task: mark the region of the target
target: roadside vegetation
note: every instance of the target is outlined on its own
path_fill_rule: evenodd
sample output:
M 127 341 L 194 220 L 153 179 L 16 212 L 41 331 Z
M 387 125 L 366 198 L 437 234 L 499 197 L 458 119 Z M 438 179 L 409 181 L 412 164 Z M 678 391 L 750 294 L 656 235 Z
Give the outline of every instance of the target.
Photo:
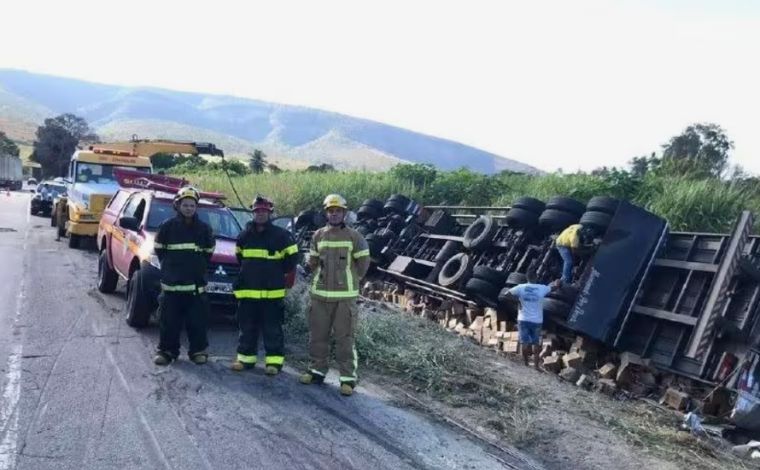
M 740 167 L 729 165 L 729 152 L 733 145 L 719 126 L 711 124 L 697 124 L 688 128 L 662 147 L 662 153 L 633 158 L 626 168 L 600 168 L 590 172 L 564 173 L 560 171 L 541 175 L 529 175 L 506 172 L 494 175 L 483 175 L 463 168 L 455 171 L 440 171 L 427 164 L 401 164 L 384 173 L 360 172 L 338 172 L 331 168 L 312 167 L 301 171 L 269 171 L 261 155 L 250 160 L 255 172 L 238 161 L 227 162 L 232 182 L 245 203 L 258 193 L 265 194 L 275 199 L 279 214 L 297 214 L 300 210 L 318 206 L 325 194 L 336 192 L 345 196 L 351 206 L 356 207 L 365 199 L 387 197 L 394 193 L 403 193 L 423 204 L 508 205 L 519 196 L 533 196 L 544 200 L 557 195 L 571 196 L 584 202 L 596 195 L 608 195 L 628 200 L 665 218 L 670 222 L 672 230 L 723 232 L 730 230 L 733 222 L 743 209 L 760 210 L 760 178 L 744 173 Z M 197 184 L 210 190 L 222 191 L 236 201 L 222 163 L 196 164 L 185 160 L 175 167 L 167 167 L 168 172 L 187 175 Z

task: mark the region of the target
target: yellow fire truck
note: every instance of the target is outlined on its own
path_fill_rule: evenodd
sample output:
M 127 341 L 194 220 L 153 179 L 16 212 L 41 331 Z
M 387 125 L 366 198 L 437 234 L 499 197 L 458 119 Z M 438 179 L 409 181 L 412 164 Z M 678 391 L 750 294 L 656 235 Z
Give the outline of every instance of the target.
M 66 181 L 66 194 L 55 201 L 53 211 L 58 237 L 68 237 L 69 248 L 78 248 L 83 237 L 93 237 L 97 234 L 100 217 L 108 203 L 119 187 L 113 172 L 116 167 L 150 173 L 152 169 L 150 157 L 158 153 L 165 153 L 199 155 L 203 154 L 223 156 L 223 152 L 212 144 L 164 140 L 139 140 L 134 138 L 127 142 L 103 143 L 90 145 L 85 149 L 78 149 L 73 155 L 70 162 Z

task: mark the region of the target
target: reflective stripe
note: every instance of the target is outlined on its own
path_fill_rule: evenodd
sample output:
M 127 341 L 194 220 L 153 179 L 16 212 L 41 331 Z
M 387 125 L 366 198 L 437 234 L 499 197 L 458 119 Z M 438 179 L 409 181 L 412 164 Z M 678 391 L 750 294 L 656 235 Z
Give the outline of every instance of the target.
M 168 250 L 200 250 L 200 248 L 197 244 L 193 243 L 180 243 L 176 244 L 167 244 L 163 247 Z
M 359 293 L 359 290 L 341 291 L 329 291 L 313 288 L 311 292 L 313 294 L 321 296 L 327 298 L 349 298 L 358 297 Z
M 235 290 L 234 294 L 237 299 L 275 299 L 284 298 L 286 294 L 286 289 L 270 290 L 257 290 L 243 289 L 241 290 Z
M 272 260 L 277 260 L 284 259 L 286 255 L 291 255 L 298 252 L 298 248 L 296 245 L 292 245 L 282 250 L 274 252 L 274 254 L 270 254 L 268 249 L 248 249 L 244 248 L 242 249 L 238 248 L 235 252 L 242 253 L 243 258 L 265 259 Z
M 257 360 L 257 356 L 255 355 L 246 355 L 238 353 L 237 356 L 237 360 L 242 363 L 249 364 L 256 364 Z
M 355 383 L 356 381 L 356 377 L 348 376 L 340 376 L 339 380 L 341 384 L 342 383 L 348 382 Z
M 164 244 L 158 243 L 154 243 L 154 248 L 164 248 L 165 246 Z
M 211 246 L 213 247 L 203 248 L 201 248 L 198 250 L 204 252 L 209 253 L 213 253 L 215 250 L 215 246 Z
M 283 365 L 284 361 L 284 356 L 267 356 L 266 355 L 265 360 L 266 365 Z
M 242 249 L 238 246 L 237 245 L 235 250 L 236 254 L 238 254 L 242 253 Z
M 324 247 L 327 248 L 348 248 L 350 252 L 353 248 L 353 241 L 319 241 L 317 245 L 317 249 L 319 250 Z
M 166 291 L 181 292 L 192 292 L 196 290 L 196 284 L 176 285 L 169 285 L 161 283 L 162 290 Z M 200 287 L 199 291 L 204 288 Z
M 310 256 L 314 257 L 319 256 L 319 252 L 312 250 L 311 249 L 309 253 L 310 255 Z
M 353 276 L 351 263 L 346 263 L 346 284 L 349 290 L 343 291 L 330 291 L 317 289 L 317 287 L 319 276 L 319 269 L 315 275 L 311 290 L 312 294 L 318 295 L 327 298 L 351 298 L 359 296 L 359 290 L 353 290 Z M 353 241 L 320 241 L 316 244 L 319 251 L 323 248 L 347 248 L 349 257 L 351 257 L 351 255 L 354 245 Z M 362 251 L 356 253 L 359 254 L 364 252 Z
M 370 253 L 369 249 L 365 249 L 357 252 L 353 254 L 353 258 L 356 259 L 357 259 L 361 257 L 369 256 L 371 254 Z
M 314 369 L 310 369 L 309 372 L 310 373 L 313 375 L 317 375 L 321 377 L 325 377 L 327 375 L 324 373 Z

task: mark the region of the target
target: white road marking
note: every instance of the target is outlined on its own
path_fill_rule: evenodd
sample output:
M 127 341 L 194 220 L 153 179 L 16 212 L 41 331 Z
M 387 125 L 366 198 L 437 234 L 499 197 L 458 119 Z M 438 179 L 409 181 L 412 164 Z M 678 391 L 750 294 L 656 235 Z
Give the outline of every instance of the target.
M 5 385 L 2 391 L 2 401 L 0 405 L 0 432 L 4 432 L 3 438 L 0 442 L 0 470 L 9 470 L 15 468 L 17 453 L 19 412 L 18 407 L 21 389 L 21 362 L 23 347 L 20 339 L 13 346 L 8 357 L 5 376 Z M 25 278 L 22 274 L 16 301 L 16 308 L 14 320 L 14 328 L 20 323 L 24 301 Z M 24 254 L 27 248 L 27 241 L 29 230 L 27 225 L 22 248 L 22 264 Z M 27 220 L 30 215 L 27 211 Z

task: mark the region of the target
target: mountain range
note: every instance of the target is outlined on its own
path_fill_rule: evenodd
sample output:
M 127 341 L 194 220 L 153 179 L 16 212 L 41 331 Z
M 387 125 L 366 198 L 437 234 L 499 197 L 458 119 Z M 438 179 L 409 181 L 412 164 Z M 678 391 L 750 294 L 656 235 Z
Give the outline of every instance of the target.
M 385 170 L 400 162 L 429 163 L 444 171 L 463 167 L 489 174 L 505 170 L 537 174 L 537 169 L 529 165 L 452 141 L 422 134 L 385 124 L 320 110 L 235 97 L 184 92 L 145 87 L 129 87 L 100 84 L 79 80 L 6 69 L 0 69 L 0 129 L 19 142 L 30 143 L 34 138 L 34 130 L 46 119 L 68 111 L 83 117 L 103 140 L 125 140 L 135 134 L 142 138 L 165 138 L 213 142 L 231 156 L 243 156 L 257 148 L 263 150 L 272 162 L 286 168 L 295 168 L 324 163 L 343 169 Z

